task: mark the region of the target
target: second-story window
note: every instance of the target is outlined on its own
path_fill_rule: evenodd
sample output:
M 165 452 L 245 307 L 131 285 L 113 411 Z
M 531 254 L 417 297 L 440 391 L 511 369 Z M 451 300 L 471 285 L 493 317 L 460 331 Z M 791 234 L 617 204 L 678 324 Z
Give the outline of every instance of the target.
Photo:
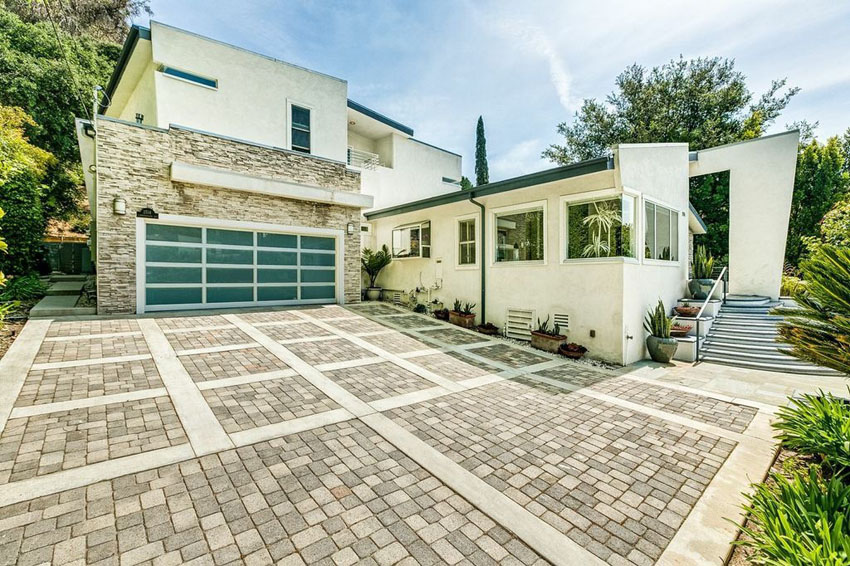
M 294 105 L 291 105 L 291 150 L 300 151 L 306 153 L 311 153 L 311 114 L 309 109 Z

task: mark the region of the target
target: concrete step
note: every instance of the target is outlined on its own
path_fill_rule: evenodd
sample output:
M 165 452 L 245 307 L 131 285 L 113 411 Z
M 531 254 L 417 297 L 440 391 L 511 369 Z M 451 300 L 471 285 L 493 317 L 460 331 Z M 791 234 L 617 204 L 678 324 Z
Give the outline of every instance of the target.
M 80 295 L 75 296 L 67 295 L 48 295 L 43 298 L 31 309 L 29 314 L 30 318 L 48 318 L 64 316 L 89 315 L 96 314 L 96 307 L 76 307 L 76 303 Z
M 735 307 L 763 307 L 770 304 L 772 302 L 770 298 L 765 296 L 733 295 L 726 295 L 726 301 L 724 306 Z
M 782 364 L 768 363 L 744 360 L 731 359 L 710 354 L 704 354 L 701 361 L 737 367 L 784 373 L 819 376 L 840 376 L 841 374 L 829 368 L 802 363 L 798 364 Z
M 712 331 L 719 331 L 723 332 L 756 335 L 778 335 L 778 331 L 775 326 L 769 325 L 764 326 L 754 325 L 743 325 L 717 322 L 712 326 Z
M 773 341 L 751 341 L 743 339 L 734 339 L 712 336 L 706 340 L 706 346 L 715 346 L 726 349 L 740 349 L 743 351 L 763 351 L 767 352 L 782 351 L 789 351 L 793 348 L 787 344 L 783 344 Z
M 722 347 L 715 344 L 707 343 L 704 350 L 705 354 L 726 357 L 737 360 L 750 360 L 767 362 L 772 361 L 782 363 L 796 361 L 796 359 L 775 349 L 767 351 L 761 351 L 745 350 L 737 347 L 729 348 Z
M 65 280 L 54 282 L 50 285 L 46 293 L 48 295 L 69 295 L 78 297 L 81 293 L 85 281 Z
M 51 274 L 49 277 L 50 281 L 86 281 L 87 275 L 82 274 L 78 275 L 58 274 Z
M 757 314 L 753 313 L 738 313 L 722 311 L 715 317 L 719 319 L 740 320 L 773 321 L 777 322 L 782 321 L 784 317 L 777 315 L 773 315 L 766 313 L 761 313 Z
M 707 336 L 711 339 L 716 338 L 721 340 L 744 341 L 751 343 L 760 343 L 775 344 L 778 334 L 769 334 L 765 333 L 759 334 L 744 334 L 733 332 L 726 332 L 718 330 L 714 330 Z

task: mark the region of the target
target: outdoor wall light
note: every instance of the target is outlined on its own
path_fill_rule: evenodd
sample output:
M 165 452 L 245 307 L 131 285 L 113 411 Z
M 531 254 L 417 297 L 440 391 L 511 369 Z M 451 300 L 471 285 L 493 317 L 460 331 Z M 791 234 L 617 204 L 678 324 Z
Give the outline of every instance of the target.
M 350 222 L 347 225 L 347 232 L 349 235 L 353 235 L 355 232 L 355 227 L 354 223 Z
M 113 199 L 113 210 L 114 214 L 119 215 L 126 215 L 126 201 L 122 197 L 118 196 Z

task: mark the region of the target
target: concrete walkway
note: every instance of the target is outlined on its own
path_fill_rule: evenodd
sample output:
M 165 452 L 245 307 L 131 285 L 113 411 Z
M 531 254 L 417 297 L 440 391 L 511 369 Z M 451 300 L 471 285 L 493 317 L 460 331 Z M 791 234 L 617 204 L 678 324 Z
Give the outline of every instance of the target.
M 383 304 L 234 314 L 84 321 L 31 320 L 0 364 L 0 564 L 70 563 L 151 564 L 187 563 L 380 564 L 720 564 L 736 531 L 725 518 L 740 518 L 741 490 L 764 476 L 775 450 L 769 426 L 774 400 L 700 389 L 698 381 L 683 384 L 688 370 L 650 366 L 611 371 L 518 347 Z

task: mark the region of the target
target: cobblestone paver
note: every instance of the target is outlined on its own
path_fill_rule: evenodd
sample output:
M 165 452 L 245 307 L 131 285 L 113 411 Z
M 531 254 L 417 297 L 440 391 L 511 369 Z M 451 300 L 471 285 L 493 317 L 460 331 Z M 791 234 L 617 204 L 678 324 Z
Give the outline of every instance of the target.
M 449 328 L 441 328 L 432 330 L 425 330 L 421 332 L 422 335 L 440 342 L 451 345 L 467 345 L 487 341 L 489 337 L 479 334 L 477 335 L 469 332 L 465 332 L 461 330 Z
M 355 318 L 357 319 L 339 320 L 335 320 L 328 323 L 336 328 L 351 333 L 360 333 L 382 331 L 390 330 L 387 327 L 378 323 L 365 318 Z
M 331 336 L 332 333 L 312 323 L 304 321 L 296 324 L 292 324 L 278 325 L 262 327 L 262 332 L 276 340 L 291 340 L 324 336 Z
M 245 333 L 235 328 L 213 330 L 183 332 L 168 334 L 168 340 L 176 351 L 184 350 L 243 344 L 250 343 L 254 341 Z
M 44 341 L 33 363 L 47 363 L 73 361 L 104 358 L 109 357 L 144 354 L 150 353 L 144 338 L 140 335 L 124 336 L 84 339 L 69 341 Z
M 450 351 L 445 354 L 467 365 L 470 365 L 483 370 L 488 373 L 497 373 L 501 370 L 491 363 L 489 363 L 479 360 L 467 355 L 460 351 Z
M 335 362 L 348 361 L 372 357 L 375 355 L 370 352 L 344 339 L 336 339 L 317 342 L 309 342 L 293 344 L 287 344 L 286 348 L 305 361 L 311 364 L 316 365 Z
M 93 365 L 67 368 L 30 371 L 15 404 L 17 406 L 25 406 L 66 401 L 161 387 L 162 382 L 153 360 L 137 360 L 135 361 Z
M 376 303 L 363 303 L 356 305 L 349 306 L 348 308 L 356 312 L 367 314 L 371 316 L 380 316 L 397 314 L 401 314 L 402 311 L 388 305 L 375 302 Z
M 0 437 L 0 482 L 16 481 L 106 460 L 180 444 L 188 442 L 168 396 L 124 402 L 25 417 L 9 419 Z
M 443 325 L 434 319 L 415 314 L 410 314 L 409 315 L 395 316 L 386 318 L 384 321 L 391 324 L 406 329 L 439 327 Z
M 594 368 L 580 362 L 569 362 L 560 366 L 543 370 L 534 371 L 534 374 L 573 385 L 579 387 L 585 387 L 611 379 L 616 376 L 610 371 Z
M 404 334 L 393 332 L 394 333 L 363 337 L 364 340 L 389 352 L 395 354 L 399 354 L 431 349 L 431 346 Z
M 485 375 L 491 372 L 477 366 L 444 353 L 413 357 L 409 361 L 433 372 L 445 378 L 455 381 L 460 381 Z
M 327 319 L 358 316 L 344 308 L 336 306 L 331 306 L 329 307 L 310 309 L 305 309 L 304 312 L 312 317 L 324 320 Z
M 205 399 L 227 432 L 231 433 L 306 416 L 338 408 L 338 405 L 300 376 L 289 377 L 203 391 Z
M 615 563 L 650 564 L 657 559 L 734 446 L 733 442 L 607 404 L 529 381 L 525 383 L 504 382 L 389 412 L 397 422 L 601 558 Z
M 189 316 L 156 318 L 157 323 L 164 331 L 215 326 L 226 326 L 231 324 L 224 317 L 217 315 L 205 315 L 201 316 Z
M 196 564 L 321 564 L 325 565 L 376 564 L 545 564 L 538 555 L 409 459 L 400 454 L 367 427 L 356 422 L 337 425 L 104 482 L 0 509 L 0 525 L 5 526 L 0 541 L 0 564 L 72 563 L 115 565 L 121 563 Z
M 288 369 L 286 364 L 263 347 L 252 347 L 243 349 L 220 352 L 210 352 L 198 354 L 180 356 L 180 360 L 186 370 L 195 382 L 200 382 L 267 372 Z
M 92 334 L 98 334 L 140 331 L 140 328 L 136 320 L 128 319 L 116 319 L 112 320 L 65 321 L 56 322 L 52 322 L 45 337 L 59 337 L 82 336 Z
M 525 348 L 514 347 L 506 344 L 496 344 L 477 348 L 470 348 L 468 351 L 477 355 L 496 361 L 514 368 L 529 366 L 545 362 L 550 360 L 550 358 L 537 354 Z
M 369 402 L 429 388 L 435 386 L 433 383 L 391 363 L 382 363 L 325 372 L 326 376 L 338 383 L 363 401 Z
M 744 432 L 758 411 L 753 408 L 686 392 L 676 391 L 646 383 L 623 379 L 612 379 L 592 385 L 593 390 L 657 409 L 687 417 L 696 421 L 714 425 L 737 432 Z
M 237 315 L 244 321 L 252 323 L 267 323 L 276 322 L 296 321 L 303 320 L 291 311 L 272 311 L 268 312 L 245 313 Z

